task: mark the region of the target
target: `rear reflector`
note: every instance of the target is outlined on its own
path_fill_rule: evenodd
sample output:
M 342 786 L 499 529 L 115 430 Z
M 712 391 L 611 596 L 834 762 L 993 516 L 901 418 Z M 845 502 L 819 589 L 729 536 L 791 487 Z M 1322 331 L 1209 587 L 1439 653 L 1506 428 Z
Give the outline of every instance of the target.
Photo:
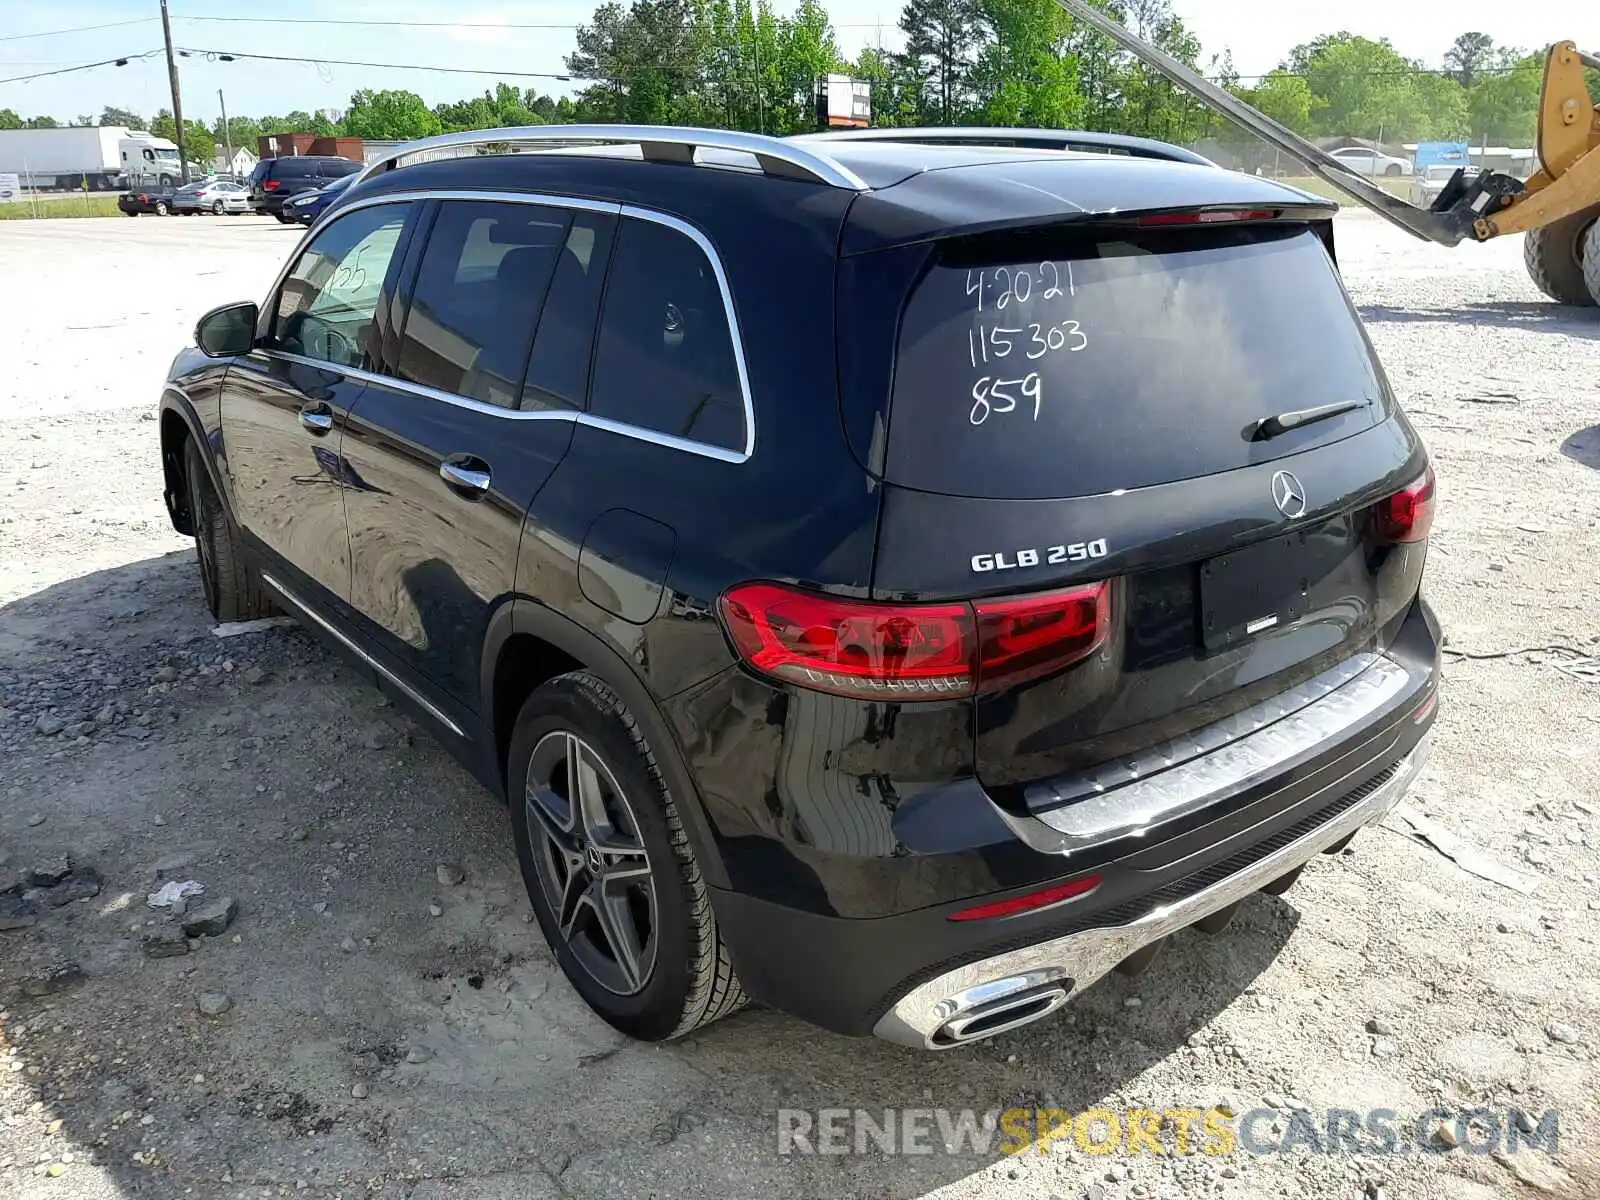
M 279 181 L 275 180 L 266 180 L 263 185 L 264 191 L 274 191 L 279 189 L 281 185 Z
M 720 599 L 721 616 L 738 655 L 754 670 L 808 688 L 851 697 L 913 700 L 971 696 L 1053 673 L 1092 654 L 1107 638 L 1111 623 L 1109 583 L 1102 583 L 1019 598 L 938 604 L 886 604 L 821 595 L 769 582 L 734 586 Z
M 1256 210 L 1239 209 L 1235 210 L 1213 210 L 1149 214 L 1139 218 L 1139 225 L 1150 227 L 1221 223 L 1256 220 L 1268 220 L 1277 216 L 1277 210 Z
M 1436 689 L 1413 710 L 1412 719 L 1414 724 L 1420 724 L 1427 720 L 1437 709 L 1439 698 L 1439 694 Z
M 1385 540 L 1395 542 L 1418 542 L 1427 538 L 1433 521 L 1435 502 L 1435 477 L 1430 464 L 1421 476 L 1406 487 L 1381 501 L 1375 507 L 1374 511 L 1377 533 Z
M 1022 895 L 957 911 L 946 918 L 952 921 L 984 920 L 1016 915 L 1033 911 L 1087 895 L 1098 887 L 1102 880 L 1100 875 L 1091 875 Z

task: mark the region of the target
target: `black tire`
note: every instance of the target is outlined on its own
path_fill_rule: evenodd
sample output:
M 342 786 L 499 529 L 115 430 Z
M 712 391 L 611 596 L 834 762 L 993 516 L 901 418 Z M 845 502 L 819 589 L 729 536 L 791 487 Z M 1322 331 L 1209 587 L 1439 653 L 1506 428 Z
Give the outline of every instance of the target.
M 210 208 L 213 215 L 223 215 L 224 211 L 224 203 L 220 200 L 215 200 Z
M 1600 220 L 1595 220 L 1586 233 L 1582 253 L 1582 263 L 1585 280 L 1592 304 L 1600 306 Z
M 157 201 L 154 205 L 153 211 L 155 215 L 162 216 L 168 215 L 169 211 L 169 205 L 164 201 Z
M 590 1007 L 612 1026 L 633 1037 L 654 1042 L 679 1037 L 740 1009 L 747 1001 L 718 930 L 706 887 L 675 805 L 637 721 L 619 697 L 602 680 L 584 671 L 555 678 L 535 691 L 522 706 L 512 734 L 507 773 L 515 845 L 530 903 L 563 972 Z M 536 795 L 566 801 L 551 789 L 529 788 L 530 775 L 542 774 L 548 747 L 570 743 L 580 738 L 585 761 L 615 789 L 621 806 L 612 805 L 608 842 L 626 842 L 639 847 L 649 871 L 649 940 L 643 938 L 635 911 L 627 918 L 636 944 L 649 954 L 648 973 L 618 968 L 611 976 L 634 989 L 620 992 L 589 964 L 605 962 L 596 953 L 593 933 L 582 930 L 583 904 L 571 905 L 570 940 L 547 890 L 589 896 L 590 886 L 574 889 L 574 878 L 600 886 L 586 868 L 568 863 L 565 883 L 552 875 L 553 827 L 538 815 Z M 566 852 L 579 860 L 600 841 L 584 842 L 590 823 L 576 821 L 577 804 L 570 819 L 578 844 Z
M 280 223 L 287 224 L 294 224 L 293 218 L 284 214 L 281 210 L 273 214 Z
M 1525 265 L 1534 284 L 1546 295 L 1561 304 L 1592 307 L 1599 302 L 1586 281 L 1584 248 L 1587 235 L 1596 223 L 1597 211 L 1591 210 L 1568 217 L 1526 234 L 1524 248 Z
M 1397 163 L 1391 163 L 1385 168 L 1384 172 L 1385 176 L 1392 177 L 1398 177 L 1402 175 L 1403 169 L 1401 165 Z
M 275 615 L 276 609 L 255 572 L 244 562 L 232 524 L 215 489 L 195 443 L 191 439 L 185 445 L 185 464 L 191 517 L 195 531 L 197 554 L 205 599 L 210 612 L 218 621 L 246 621 Z

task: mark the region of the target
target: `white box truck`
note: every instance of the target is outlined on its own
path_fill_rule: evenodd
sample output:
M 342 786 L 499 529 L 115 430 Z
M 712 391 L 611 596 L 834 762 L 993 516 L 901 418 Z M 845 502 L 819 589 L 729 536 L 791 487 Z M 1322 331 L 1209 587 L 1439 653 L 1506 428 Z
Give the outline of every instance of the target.
M 177 146 L 171 141 L 121 127 L 74 127 L 0 131 L 0 173 L 16 173 L 24 187 L 39 190 L 55 188 L 111 190 L 124 186 L 171 186 L 179 182 L 181 173 Z

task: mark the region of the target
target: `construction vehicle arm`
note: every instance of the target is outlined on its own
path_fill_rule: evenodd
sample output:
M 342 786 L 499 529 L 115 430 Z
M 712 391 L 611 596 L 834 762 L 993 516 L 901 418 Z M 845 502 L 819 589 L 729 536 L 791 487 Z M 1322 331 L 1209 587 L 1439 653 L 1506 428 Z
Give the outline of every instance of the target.
M 1574 145 L 1580 132 L 1586 147 L 1600 142 L 1600 122 L 1583 81 L 1582 66 L 1600 62 L 1565 42 L 1551 48 L 1541 105 L 1540 150 L 1545 169 L 1526 184 L 1508 175 L 1486 170 L 1469 179 L 1463 171 L 1444 189 L 1431 209 L 1417 207 L 1353 173 L 1314 144 L 1205 78 L 1188 66 L 1140 38 L 1083 0 L 1056 0 L 1067 13 L 1106 36 L 1195 97 L 1303 164 L 1310 173 L 1416 237 L 1451 247 L 1468 238 L 1483 240 L 1501 234 L 1534 228 L 1600 203 L 1600 151 L 1590 148 L 1558 165 L 1545 157 L 1546 129 L 1553 103 L 1558 129 L 1550 131 L 1565 148 Z

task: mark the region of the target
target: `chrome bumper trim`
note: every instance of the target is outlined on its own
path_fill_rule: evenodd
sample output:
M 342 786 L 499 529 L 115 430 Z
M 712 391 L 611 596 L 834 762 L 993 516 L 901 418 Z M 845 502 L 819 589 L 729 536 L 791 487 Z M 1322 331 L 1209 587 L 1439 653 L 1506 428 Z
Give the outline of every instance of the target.
M 1363 653 L 1286 692 L 1127 761 L 1107 764 L 1081 774 L 1030 788 L 1026 800 L 1034 818 L 1049 828 L 1030 839 L 1043 849 L 1064 855 L 1120 837 L 1139 835 L 1151 827 L 1205 807 L 1259 779 L 1280 773 L 1293 760 L 1348 736 L 1351 730 L 1392 706 L 1408 692 L 1421 687 L 1421 680 L 1396 661 L 1381 655 Z
M 1431 738 L 1426 734 L 1389 779 L 1367 796 L 1301 838 L 1199 892 L 1155 910 L 1125 925 L 1084 930 L 956 968 L 911 990 L 890 1008 L 873 1029 L 877 1037 L 921 1049 L 950 1049 L 932 1040 L 939 1030 L 961 1014 L 966 998 L 976 995 L 991 999 L 984 986 L 1026 975 L 1030 987 L 1060 980 L 1074 997 L 1135 952 L 1247 896 L 1298 867 L 1349 834 L 1382 818 L 1400 799 L 1427 762 Z

